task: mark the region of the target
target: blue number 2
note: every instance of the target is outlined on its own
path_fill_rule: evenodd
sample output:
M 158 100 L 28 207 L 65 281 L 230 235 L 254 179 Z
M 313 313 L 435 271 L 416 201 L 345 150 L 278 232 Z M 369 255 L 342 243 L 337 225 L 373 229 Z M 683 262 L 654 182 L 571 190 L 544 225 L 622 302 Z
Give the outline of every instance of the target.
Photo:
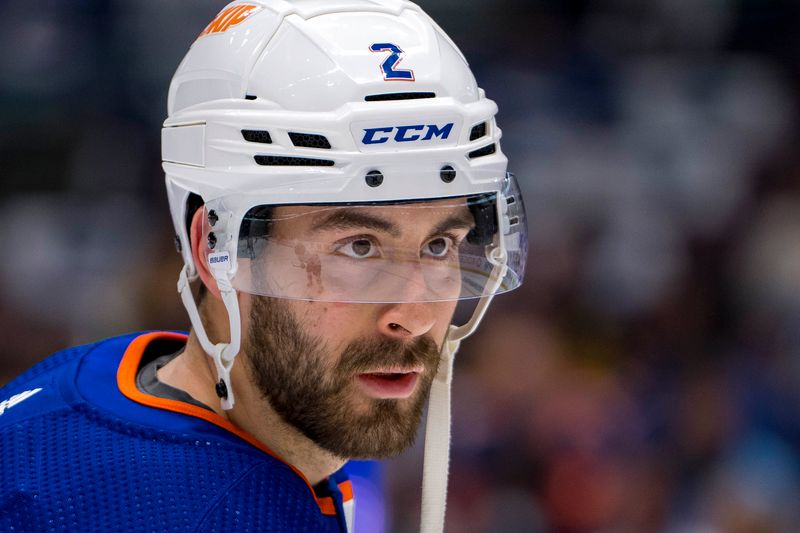
M 390 43 L 375 43 L 370 46 L 371 52 L 391 52 L 390 56 L 382 63 L 381 68 L 385 81 L 415 81 L 413 70 L 394 69 L 401 62 L 403 51 L 397 45 Z

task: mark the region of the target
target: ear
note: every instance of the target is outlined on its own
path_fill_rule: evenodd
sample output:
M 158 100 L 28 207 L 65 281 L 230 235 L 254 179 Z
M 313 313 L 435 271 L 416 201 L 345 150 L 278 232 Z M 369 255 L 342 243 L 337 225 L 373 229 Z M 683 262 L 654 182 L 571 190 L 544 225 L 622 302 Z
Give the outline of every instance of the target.
M 205 224 L 205 208 L 201 207 L 194 213 L 190 229 L 191 251 L 197 272 L 202 282 L 211 294 L 217 299 L 221 299 L 220 291 L 214 278 L 209 269 L 208 262 L 208 256 L 209 252 L 207 244 L 207 237 L 204 230 Z

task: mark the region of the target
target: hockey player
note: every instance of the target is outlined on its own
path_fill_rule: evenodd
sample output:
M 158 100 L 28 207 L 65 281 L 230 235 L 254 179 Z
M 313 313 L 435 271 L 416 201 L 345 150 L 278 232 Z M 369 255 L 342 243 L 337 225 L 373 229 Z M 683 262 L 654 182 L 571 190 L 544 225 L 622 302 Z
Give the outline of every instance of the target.
M 297 532 L 352 531 L 354 495 L 344 467 L 347 459 L 392 457 L 413 443 L 426 401 L 428 405 L 421 530 L 432 533 L 443 528 L 449 440 L 450 385 L 453 357 L 461 340 L 476 328 L 493 295 L 518 287 L 523 276 L 526 242 L 523 203 L 499 146 L 495 104 L 484 97 L 456 46 L 415 4 L 402 0 L 254 0 L 229 4 L 197 38 L 173 78 L 162 136 L 163 165 L 178 247 L 185 264 L 177 285 L 193 326 L 189 335 L 155 332 L 120 337 L 58 353 L 0 390 L 0 529 L 7 531 L 242 531 Z M 464 323 L 454 323 L 457 302 L 468 303 Z

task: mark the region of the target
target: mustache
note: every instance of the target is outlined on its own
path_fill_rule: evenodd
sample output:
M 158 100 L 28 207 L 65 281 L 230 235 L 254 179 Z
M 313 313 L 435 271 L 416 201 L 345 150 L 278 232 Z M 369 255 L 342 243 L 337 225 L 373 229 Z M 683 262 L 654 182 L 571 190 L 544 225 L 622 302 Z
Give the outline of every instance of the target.
M 405 368 L 418 366 L 422 365 L 425 369 L 432 368 L 437 369 L 440 357 L 440 351 L 435 341 L 428 336 L 421 336 L 411 344 L 394 339 L 360 339 L 349 344 L 343 352 L 337 370 L 342 373 L 349 374 L 360 373 L 373 370 L 377 367 L 386 367 L 397 366 Z

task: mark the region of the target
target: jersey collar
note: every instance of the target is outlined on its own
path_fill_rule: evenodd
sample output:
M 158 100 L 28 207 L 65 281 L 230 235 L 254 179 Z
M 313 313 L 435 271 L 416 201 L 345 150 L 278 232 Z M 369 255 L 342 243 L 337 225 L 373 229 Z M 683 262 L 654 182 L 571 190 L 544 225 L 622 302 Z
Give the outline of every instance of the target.
M 178 400 L 155 397 L 139 390 L 136 386 L 136 376 L 146 348 L 154 341 L 161 340 L 186 342 L 188 335 L 169 332 L 153 332 L 137 336 L 128 346 L 117 369 L 117 386 L 123 395 L 134 402 L 150 407 L 204 420 L 238 437 L 254 447 L 286 465 L 306 483 L 324 515 L 337 515 L 333 498 L 329 496 L 318 496 L 302 472 L 284 460 L 254 436 L 221 416 L 209 410 Z M 345 503 L 353 500 L 352 484 L 348 479 L 337 484 Z

